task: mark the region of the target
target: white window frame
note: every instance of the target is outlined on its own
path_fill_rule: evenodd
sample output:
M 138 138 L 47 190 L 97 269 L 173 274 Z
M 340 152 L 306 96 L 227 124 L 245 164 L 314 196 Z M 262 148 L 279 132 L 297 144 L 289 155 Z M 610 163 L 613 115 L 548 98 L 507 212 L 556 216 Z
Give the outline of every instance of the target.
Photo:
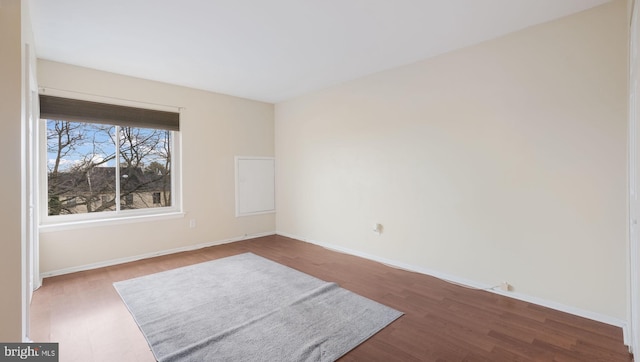
M 96 213 L 91 213 L 60 215 L 48 215 L 48 206 L 47 131 L 46 119 L 42 117 L 39 121 L 39 141 L 40 161 L 38 167 L 39 171 L 39 198 L 43 207 L 40 208 L 40 232 L 48 232 L 87 227 L 167 219 L 172 218 L 184 217 L 182 202 L 181 131 L 170 131 L 172 144 L 171 155 L 172 168 L 171 175 L 171 182 L 172 188 L 171 192 L 172 202 L 171 206 L 163 207 L 153 207 L 141 209 L 130 209 L 111 211 L 104 211 Z M 119 195 L 119 181 L 118 188 L 117 195 Z M 118 202 L 120 197 L 115 197 Z M 125 105 L 129 105 L 133 102 L 129 102 Z M 109 104 L 103 100 L 99 101 Z

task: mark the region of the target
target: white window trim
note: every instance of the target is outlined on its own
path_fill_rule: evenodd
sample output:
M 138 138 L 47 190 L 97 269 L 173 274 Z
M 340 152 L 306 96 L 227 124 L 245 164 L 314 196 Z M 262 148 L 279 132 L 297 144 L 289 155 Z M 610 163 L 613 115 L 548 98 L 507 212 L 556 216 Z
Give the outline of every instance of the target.
M 174 219 L 180 218 L 184 218 L 185 214 L 184 212 L 168 212 L 162 213 L 144 215 L 134 215 L 106 218 L 75 221 L 71 221 L 47 224 L 43 224 L 39 226 L 39 232 L 43 233 L 85 228 L 105 226 L 109 226 L 126 224 Z

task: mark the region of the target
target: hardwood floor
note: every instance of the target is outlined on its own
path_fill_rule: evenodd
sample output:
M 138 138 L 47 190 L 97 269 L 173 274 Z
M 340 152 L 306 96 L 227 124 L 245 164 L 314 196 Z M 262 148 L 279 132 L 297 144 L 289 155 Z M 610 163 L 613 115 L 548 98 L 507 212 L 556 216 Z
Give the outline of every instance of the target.
M 45 279 L 42 287 L 34 293 L 31 309 L 31 338 L 38 342 L 59 342 L 60 361 L 155 361 L 146 341 L 113 287 L 114 282 L 249 251 L 327 281 L 337 282 L 340 286 L 404 312 L 403 316 L 341 358 L 340 361 L 628 361 L 633 359 L 623 344 L 622 330 L 616 327 L 483 291 L 474 290 L 450 284 L 432 277 L 396 269 L 371 261 L 327 250 L 314 245 L 280 236 L 269 236 L 82 272 Z

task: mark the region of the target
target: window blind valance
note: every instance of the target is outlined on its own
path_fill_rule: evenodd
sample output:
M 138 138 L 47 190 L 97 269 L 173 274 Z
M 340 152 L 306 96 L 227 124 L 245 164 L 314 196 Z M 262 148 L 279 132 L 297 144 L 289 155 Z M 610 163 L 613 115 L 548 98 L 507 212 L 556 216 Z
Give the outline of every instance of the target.
M 44 119 L 78 121 L 82 122 L 108 124 L 122 126 L 161 129 L 175 131 L 179 131 L 180 126 L 179 113 L 146 109 L 87 101 L 44 95 L 40 95 L 40 117 Z

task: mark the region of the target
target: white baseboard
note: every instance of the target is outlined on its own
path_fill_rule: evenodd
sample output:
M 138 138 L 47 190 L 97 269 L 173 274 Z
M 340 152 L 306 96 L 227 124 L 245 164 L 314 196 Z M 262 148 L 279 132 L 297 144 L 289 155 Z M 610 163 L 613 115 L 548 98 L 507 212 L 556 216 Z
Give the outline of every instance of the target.
M 494 286 L 467 279 L 458 277 L 427 268 L 413 265 L 362 252 L 356 250 L 317 241 L 290 234 L 284 232 L 276 231 L 276 234 L 306 242 L 339 252 L 352 255 L 377 262 L 394 267 L 432 276 L 447 281 L 473 288 L 486 290 L 486 291 L 549 308 L 593 320 L 622 328 L 624 342 L 626 346 L 631 346 L 631 337 L 627 322 L 621 319 L 551 301 L 544 299 L 515 292 L 507 292 L 497 289 L 490 289 Z
M 134 261 L 151 258 L 159 256 L 200 249 L 202 248 L 230 243 L 243 240 L 256 238 L 275 234 L 275 232 L 263 232 L 265 233 L 250 234 L 216 241 L 198 244 L 177 248 L 153 252 L 127 257 L 115 259 L 94 263 L 73 267 L 60 269 L 52 271 L 44 272 L 40 274 L 40 281 L 44 278 L 94 269 L 121 264 Z

